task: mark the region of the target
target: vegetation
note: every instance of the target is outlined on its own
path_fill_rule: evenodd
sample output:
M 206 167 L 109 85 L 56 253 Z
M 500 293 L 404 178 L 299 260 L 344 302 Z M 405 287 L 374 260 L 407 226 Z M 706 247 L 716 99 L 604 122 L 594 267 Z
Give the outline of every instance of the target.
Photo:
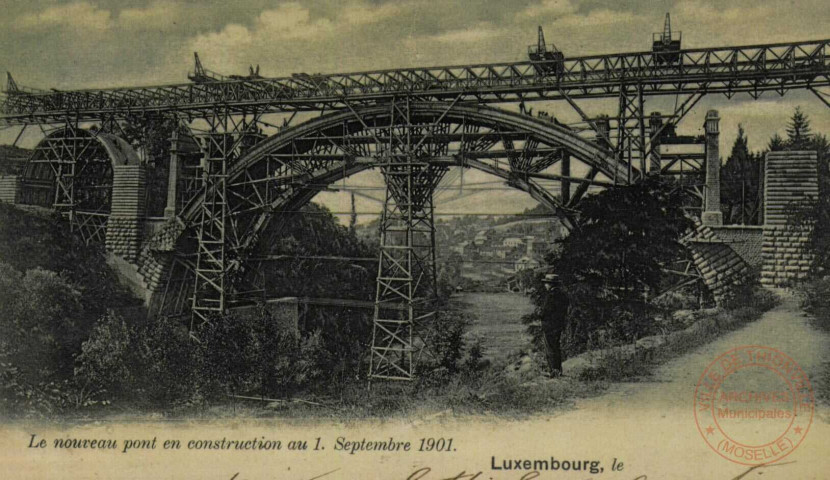
M 82 245 L 68 230 L 60 217 L 42 218 L 0 203 L 0 320 L 0 414 L 34 416 L 88 412 L 111 404 L 130 411 L 192 412 L 213 405 L 227 404 L 229 395 L 284 399 L 340 396 L 355 382 L 365 387 L 368 344 L 371 334 L 371 311 L 366 309 L 310 306 L 304 310 L 298 333 L 284 328 L 264 309 L 217 318 L 200 333 L 200 342 L 193 341 L 182 319 L 162 318 L 147 321 L 139 301 L 127 296 L 106 266 L 102 250 Z M 282 258 L 266 267 L 267 286 L 275 296 L 284 295 L 372 300 L 376 270 L 347 258 L 376 258 L 376 249 L 363 243 L 348 229 L 339 225 L 326 209 L 310 204 L 303 215 L 294 215 L 272 229 L 274 236 L 263 244 L 261 253 Z M 467 345 L 464 337 L 470 318 L 460 312 L 446 311 L 433 324 L 431 360 L 421 364 L 425 388 L 433 389 L 480 367 L 480 345 Z
M 806 311 L 811 314 L 811 324 L 822 332 L 830 332 L 830 143 L 825 135 L 812 133 L 809 118 L 798 109 L 794 113 L 787 128 L 787 140 L 781 142 L 781 149 L 806 150 L 815 150 L 818 155 L 818 172 L 819 196 L 816 203 L 806 211 L 800 210 L 801 215 L 796 221 L 813 227 L 810 243 L 810 249 L 814 256 L 810 279 L 799 287 L 805 297 L 803 304 Z M 830 362 L 824 362 L 818 378 L 813 379 L 817 400 L 830 405 Z
M 637 378 L 657 364 L 755 319 L 773 303 L 771 296 L 748 286 L 721 309 L 689 313 L 677 312 L 696 305 L 696 299 L 682 291 L 654 302 L 654 297 L 667 285 L 663 267 L 683 252 L 678 240 L 692 225 L 682 210 L 686 200 L 680 190 L 652 179 L 627 187 L 618 188 L 585 198 L 576 230 L 558 242 L 546 260 L 559 277 L 570 307 L 555 331 L 560 338 L 554 344 L 563 358 L 593 351 L 592 362 L 574 375 L 546 379 L 544 363 L 523 352 L 507 359 L 485 360 L 481 343 L 467 335 L 471 316 L 443 305 L 441 314 L 432 325 L 431 350 L 414 385 L 376 385 L 370 394 L 365 387 L 372 316 L 368 309 L 311 306 L 303 310 L 298 332 L 287 330 L 265 309 L 214 319 L 194 343 L 182 319 L 162 318 L 147 322 L 140 303 L 122 290 L 104 262 L 102 251 L 80 245 L 57 218 L 41 218 L 0 204 L 0 386 L 0 413 L 7 415 L 50 415 L 69 412 L 87 415 L 106 406 L 106 411 L 158 411 L 189 415 L 238 404 L 240 397 L 270 399 L 267 409 L 250 410 L 255 415 L 334 415 L 339 418 L 409 414 L 422 410 L 513 415 L 558 408 L 574 397 L 601 391 L 605 382 Z M 269 295 L 371 301 L 374 295 L 377 247 L 357 237 L 357 225 L 341 226 L 327 209 L 310 204 L 304 211 L 271 226 L 254 255 L 271 257 L 263 270 Z M 744 206 L 760 187 L 760 155 L 748 152 L 746 133 L 741 129 L 723 173 L 741 180 L 723 186 L 730 220 L 750 223 L 759 217 Z M 814 212 L 817 279 L 809 287 L 808 305 L 818 320 L 830 318 L 830 284 L 823 278 L 830 254 L 830 208 L 822 202 Z M 785 138 L 770 141 L 775 148 L 815 148 L 821 151 L 821 189 L 828 192 L 827 140 L 810 132 L 809 118 L 794 114 Z M 547 296 L 540 274 L 532 279 L 535 311 L 525 319 L 530 333 L 540 343 Z M 439 266 L 440 292 L 446 299 L 460 282 L 460 256 Z M 134 137 L 163 137 L 163 133 L 138 131 Z M 487 219 L 494 224 L 513 220 Z M 477 223 L 466 218 L 472 230 Z
M 74 360 L 99 319 L 109 314 L 107 308 L 117 306 L 120 317 L 130 319 L 140 317 L 140 303 L 119 287 L 116 279 L 107 266 L 101 251 L 86 247 L 67 230 L 58 217 L 45 218 L 26 213 L 4 204 L 0 205 L 0 327 L 0 412 L 11 413 L 36 414 L 91 402 L 90 392 L 74 382 L 73 373 Z
M 754 285 L 748 285 L 735 293 L 729 302 L 721 308 L 691 312 L 687 311 L 674 312 L 655 318 L 654 325 L 664 333 L 658 337 L 646 338 L 629 346 L 609 344 L 600 346 L 592 353 L 592 364 L 576 373 L 578 377 L 586 380 L 625 381 L 637 380 L 650 375 L 656 367 L 671 359 L 681 356 L 727 333 L 738 329 L 758 319 L 778 302 L 775 295 Z
M 763 153 L 753 153 L 749 151 L 747 138 L 743 126 L 739 124 L 739 131 L 726 162 L 721 168 L 720 182 L 721 206 L 726 224 L 763 224 L 763 211 L 761 201 L 762 192 L 761 187 L 763 176 Z
M 804 294 L 804 308 L 811 316 L 811 321 L 812 325 L 825 334 L 830 334 L 830 277 L 825 276 L 821 278 L 814 278 L 802 287 Z M 830 361 L 824 361 L 818 378 L 811 379 L 814 385 L 816 398 L 826 405 L 830 405 Z
M 607 190 L 584 200 L 577 228 L 562 240 L 546 260 L 557 276 L 570 306 L 567 315 L 561 317 L 566 324 L 555 328 L 564 335 L 560 342 L 548 340 L 547 347 L 561 357 L 560 349 L 571 355 L 585 350 L 601 339 L 629 342 L 654 332 L 653 317 L 657 309 L 647 298 L 661 289 L 665 278 L 662 267 L 679 256 L 683 248 L 679 243 L 680 236 L 694 226 L 683 212 L 684 194 L 678 189 L 654 179 L 649 179 L 634 185 Z M 532 298 L 537 307 L 525 320 L 538 344 L 542 345 L 542 331 L 537 325 L 545 321 L 549 293 L 542 283 L 544 277 L 539 274 Z

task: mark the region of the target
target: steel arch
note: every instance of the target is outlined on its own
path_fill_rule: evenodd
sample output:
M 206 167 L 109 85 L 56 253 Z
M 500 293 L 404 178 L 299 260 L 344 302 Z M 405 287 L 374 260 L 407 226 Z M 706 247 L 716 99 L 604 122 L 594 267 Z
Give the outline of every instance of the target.
M 283 211 L 297 210 L 330 184 L 364 170 L 383 167 L 396 153 L 386 144 L 387 138 L 405 132 L 413 138 L 417 158 L 443 165 L 477 169 L 504 179 L 509 185 L 526 192 L 570 223 L 576 202 L 599 173 L 608 178 L 602 185 L 626 184 L 634 168 L 621 161 L 598 141 L 584 138 L 554 121 L 480 105 L 460 103 L 414 102 L 405 99 L 409 125 L 395 124 L 395 103 L 341 110 L 285 129 L 248 147 L 239 147 L 239 154 L 228 157 L 222 180 L 227 191 L 220 196 L 228 205 L 226 215 L 204 215 L 203 203 L 214 197 L 210 182 L 185 205 L 179 216 L 186 228 L 178 255 L 205 287 L 198 287 L 196 295 L 204 288 L 215 290 L 223 297 L 235 291 L 249 254 L 271 219 Z M 223 243 L 221 251 L 209 242 L 214 251 L 198 247 L 215 264 L 200 277 L 199 268 L 186 260 L 200 240 L 199 228 L 215 228 L 221 223 Z M 543 171 L 565 158 L 578 160 L 590 170 L 585 178 L 546 176 Z M 540 184 L 539 179 L 578 183 L 577 193 L 567 202 Z M 246 143 L 244 133 L 230 143 L 241 146 Z M 225 287 L 227 278 L 234 279 Z
M 579 136 L 567 128 L 547 120 L 482 105 L 421 102 L 412 104 L 410 108 L 419 119 L 428 123 L 461 124 L 502 130 L 505 138 L 519 134 L 549 146 L 563 148 L 569 155 L 590 167 L 621 184 L 628 184 L 629 166 L 615 157 L 613 152 L 588 139 Z M 228 170 L 228 185 L 232 188 L 243 188 L 256 182 L 269 183 L 267 179 L 250 173 L 263 162 L 275 159 L 274 155 L 287 150 L 306 137 L 322 132 L 344 129 L 355 138 L 370 128 L 383 128 L 382 121 L 389 116 L 390 107 L 385 104 L 328 114 L 284 130 L 259 142 L 232 164 Z M 364 158 L 357 149 L 346 150 L 355 144 L 334 145 L 331 141 L 331 146 L 339 154 L 324 154 L 301 158 L 301 151 L 292 162 L 277 160 L 273 163 L 290 171 L 302 163 L 306 168 L 301 169 L 305 177 L 301 179 L 294 169 L 290 182 L 300 181 L 313 186 L 309 188 L 295 188 L 293 194 L 267 200 L 261 206 L 263 210 L 276 211 L 285 206 L 296 207 L 306 203 L 324 187 L 320 186 L 380 165 L 381 159 L 371 154 Z M 454 156 L 454 165 L 481 170 L 507 180 L 511 185 L 530 194 L 537 200 L 553 209 L 566 211 L 571 210 L 534 180 L 536 164 L 526 164 L 530 169 L 519 169 L 515 163 L 508 163 L 508 168 L 502 168 L 475 158 L 468 157 L 462 152 Z M 196 220 L 199 204 L 204 201 L 205 194 L 202 190 L 187 203 L 180 216 L 190 226 Z M 378 142 L 379 138 L 363 137 L 363 141 Z M 279 185 L 280 179 L 272 178 L 270 186 Z M 517 149 L 515 155 L 520 156 L 523 152 Z M 509 157 L 510 152 L 504 152 L 504 157 Z M 318 160 L 328 155 L 329 160 Z

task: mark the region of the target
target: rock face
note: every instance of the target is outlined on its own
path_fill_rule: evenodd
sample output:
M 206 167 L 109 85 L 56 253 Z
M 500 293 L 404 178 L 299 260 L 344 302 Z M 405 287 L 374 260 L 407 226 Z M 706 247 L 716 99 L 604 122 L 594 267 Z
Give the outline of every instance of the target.
M 810 151 L 790 151 L 788 152 L 770 152 L 766 159 L 764 199 L 764 216 L 765 220 L 762 253 L 763 261 L 761 273 L 761 284 L 777 287 L 786 286 L 793 282 L 806 277 L 813 259 L 808 249 L 812 228 L 808 225 L 794 223 L 799 212 L 811 207 L 818 197 L 817 153 Z

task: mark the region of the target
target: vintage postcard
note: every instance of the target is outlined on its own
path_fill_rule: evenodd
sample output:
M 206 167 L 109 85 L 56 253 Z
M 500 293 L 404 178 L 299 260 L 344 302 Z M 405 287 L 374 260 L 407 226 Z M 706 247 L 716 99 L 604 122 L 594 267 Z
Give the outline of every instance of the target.
M 0 70 L 7 72 L 0 96 L 0 479 L 350 480 L 830 479 L 830 10 L 823 0 L 673 0 L 618 2 L 602 0 L 0 0 Z

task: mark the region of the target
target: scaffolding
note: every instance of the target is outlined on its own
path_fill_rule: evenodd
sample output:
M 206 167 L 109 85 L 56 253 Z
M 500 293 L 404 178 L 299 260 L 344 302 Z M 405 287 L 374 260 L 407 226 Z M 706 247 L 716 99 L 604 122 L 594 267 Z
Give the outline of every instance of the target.
M 195 279 L 191 307 L 190 334 L 198 339 L 199 332 L 205 324 L 226 313 L 228 296 L 233 288 L 228 278 L 239 265 L 236 257 L 239 253 L 234 247 L 236 242 L 229 242 L 230 214 L 228 193 L 228 173 L 235 160 L 262 137 L 258 127 L 259 114 L 232 115 L 227 108 L 218 107 L 206 121 L 209 127 L 207 132 L 194 132 L 195 137 L 200 138 L 203 151 L 202 172 L 203 190 L 206 196 L 199 206 L 199 215 L 195 229 L 197 249 L 194 273 Z
M 437 298 L 433 192 L 449 168 L 429 161 L 440 152 L 433 149 L 420 150 L 424 140 L 415 145 L 412 139 L 413 133 L 418 134 L 425 128 L 433 132 L 444 128 L 440 121 L 425 127 L 412 124 L 408 100 L 393 104 L 387 144 L 380 154 L 380 169 L 386 184 L 386 194 L 379 228 L 380 242 L 376 297 L 374 309 L 370 367 L 369 372 L 370 379 L 397 380 L 410 380 L 414 377 L 419 357 L 427 346 L 426 324 L 436 320 L 435 302 Z

